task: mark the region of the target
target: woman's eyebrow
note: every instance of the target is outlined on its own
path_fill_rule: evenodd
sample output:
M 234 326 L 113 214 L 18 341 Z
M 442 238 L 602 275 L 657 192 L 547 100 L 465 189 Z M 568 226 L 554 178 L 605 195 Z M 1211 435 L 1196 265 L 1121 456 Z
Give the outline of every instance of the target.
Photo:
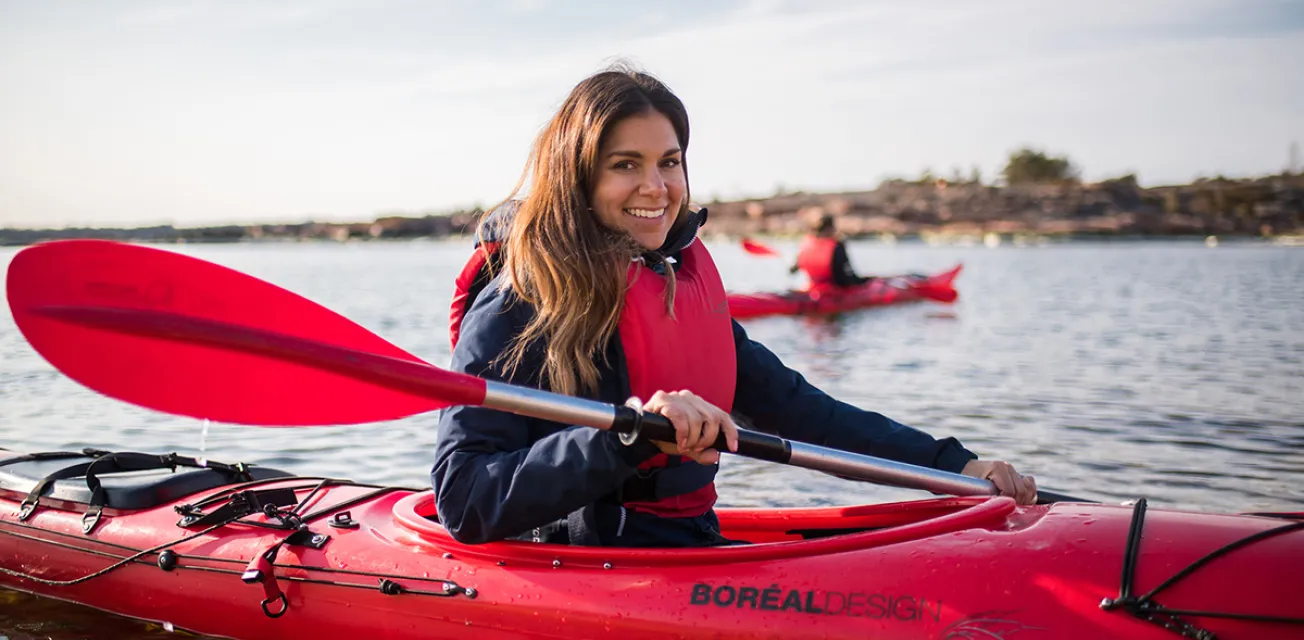
M 616 150 L 609 153 L 607 157 L 622 157 L 641 158 L 643 154 L 639 152 L 631 150 Z M 681 149 L 677 147 L 673 147 L 664 152 L 662 156 L 663 157 L 674 155 L 680 153 Z

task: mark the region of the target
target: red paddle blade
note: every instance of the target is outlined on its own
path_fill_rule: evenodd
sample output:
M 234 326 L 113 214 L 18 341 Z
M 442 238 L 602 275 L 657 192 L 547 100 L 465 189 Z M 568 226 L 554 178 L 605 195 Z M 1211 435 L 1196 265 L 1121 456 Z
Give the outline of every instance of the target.
M 296 294 L 234 270 L 174 252 L 107 241 L 77 240 L 39 244 L 20 251 L 11 262 L 7 278 L 9 305 L 22 334 L 43 357 L 69 377 L 100 393 L 159 411 L 225 422 L 271 426 L 347 424 L 395 419 L 456 404 L 481 404 L 484 396 L 484 380 L 432 367 L 342 316 Z
M 744 237 L 741 241 L 742 248 L 748 253 L 759 256 L 774 257 L 780 256 L 780 253 L 767 245 L 761 242 Z

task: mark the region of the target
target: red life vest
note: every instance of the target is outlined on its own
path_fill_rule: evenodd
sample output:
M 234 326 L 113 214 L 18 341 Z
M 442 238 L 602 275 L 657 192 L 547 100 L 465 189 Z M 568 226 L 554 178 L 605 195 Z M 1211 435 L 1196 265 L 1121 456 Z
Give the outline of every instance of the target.
M 450 347 L 455 347 L 460 336 L 461 324 L 475 297 L 483 286 L 483 282 L 476 286 L 478 280 L 487 280 L 489 275 L 488 266 L 492 258 L 496 253 L 501 243 L 497 242 L 485 242 L 476 245 L 471 256 L 455 280 L 455 290 L 450 309 Z
M 695 240 L 679 254 L 682 263 L 677 271 L 673 319 L 667 313 L 664 294 L 666 279 L 640 261 L 629 266 L 629 286 L 618 327 L 631 394 L 646 401 L 658 390 L 670 392 L 687 389 L 728 412 L 732 408 L 736 379 L 736 352 L 724 286 L 711 256 L 699 240 Z M 639 466 L 641 476 L 655 480 L 649 484 L 637 478 L 626 484 L 626 489 L 636 486 L 646 495 L 623 503 L 628 508 L 665 517 L 689 517 L 701 515 L 712 509 L 717 497 L 713 481 L 715 467 L 704 467 L 683 456 L 671 456 L 659 453 Z M 497 259 L 498 242 L 479 244 L 457 278 L 450 317 L 450 338 L 455 348 L 465 314 L 479 291 L 475 284 L 485 278 L 487 263 Z
M 806 273 L 810 280 L 811 289 L 830 288 L 835 287 L 832 263 L 837 243 L 835 238 L 810 235 L 804 238 L 800 246 L 797 261 L 797 266 Z
M 680 253 L 682 263 L 677 271 L 673 319 L 667 312 L 664 294 L 666 279 L 639 261 L 630 267 L 629 278 L 631 285 L 626 295 L 618 330 L 622 342 L 631 392 L 635 396 L 646 400 L 659 390 L 670 392 L 686 389 L 728 412 L 733 406 L 736 379 L 736 350 L 724 286 L 710 254 L 698 239 Z M 627 508 L 668 517 L 686 517 L 702 515 L 714 506 L 717 496 L 714 483 L 710 481 L 690 492 L 649 501 L 625 502 Z M 670 466 L 698 464 L 686 458 L 658 454 L 639 466 L 644 471 Z

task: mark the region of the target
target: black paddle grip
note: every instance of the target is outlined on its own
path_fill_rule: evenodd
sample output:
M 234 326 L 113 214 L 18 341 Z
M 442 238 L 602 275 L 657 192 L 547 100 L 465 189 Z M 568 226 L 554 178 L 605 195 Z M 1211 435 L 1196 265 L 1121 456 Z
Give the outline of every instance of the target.
M 619 406 L 611 430 L 626 436 L 633 433 L 640 439 L 654 440 L 672 443 L 676 441 L 675 428 L 669 419 L 659 414 L 641 412 L 627 406 Z M 781 463 L 787 463 L 791 457 L 791 449 L 788 441 L 777 436 L 739 428 L 737 455 L 757 459 Z M 712 448 L 724 453 L 730 453 L 724 433 L 719 433 Z
M 1038 495 L 1037 504 L 1049 504 L 1057 502 L 1068 502 L 1091 503 L 1096 503 L 1097 501 L 1080 498 L 1069 495 L 1042 489 L 1038 489 Z

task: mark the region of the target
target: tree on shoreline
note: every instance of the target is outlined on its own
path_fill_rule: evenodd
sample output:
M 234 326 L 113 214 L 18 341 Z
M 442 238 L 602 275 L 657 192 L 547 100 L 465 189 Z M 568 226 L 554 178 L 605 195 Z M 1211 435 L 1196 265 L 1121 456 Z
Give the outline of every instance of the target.
M 1024 147 L 1010 154 L 1006 167 L 1002 170 L 1002 175 L 1008 185 L 1063 182 L 1077 179 L 1078 171 L 1066 156 L 1050 156 L 1043 152 L 1029 147 Z

